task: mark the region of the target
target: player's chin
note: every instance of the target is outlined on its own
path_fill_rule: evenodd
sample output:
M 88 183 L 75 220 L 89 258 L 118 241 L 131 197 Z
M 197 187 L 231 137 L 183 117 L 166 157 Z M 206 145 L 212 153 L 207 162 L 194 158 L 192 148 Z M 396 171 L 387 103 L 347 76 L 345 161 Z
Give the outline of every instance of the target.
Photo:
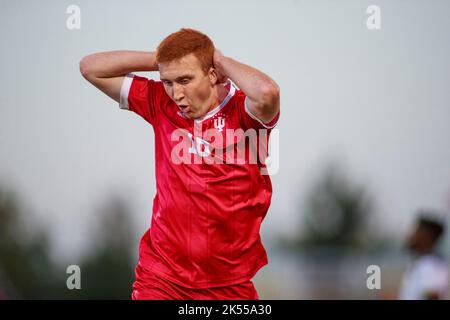
M 196 112 L 190 111 L 184 114 L 191 119 L 195 120 L 196 119 L 200 118 L 200 115 Z

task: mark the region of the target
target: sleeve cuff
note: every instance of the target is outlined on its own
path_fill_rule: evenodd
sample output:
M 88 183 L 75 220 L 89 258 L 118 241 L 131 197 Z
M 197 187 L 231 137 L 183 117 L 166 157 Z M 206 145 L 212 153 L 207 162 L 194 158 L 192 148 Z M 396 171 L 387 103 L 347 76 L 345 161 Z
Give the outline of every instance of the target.
M 122 109 L 129 110 L 128 98 L 134 76 L 134 75 L 130 73 L 125 76 L 123 81 L 122 84 L 120 92 L 120 98 L 119 107 Z
M 273 120 L 268 123 L 265 123 L 253 114 L 252 114 L 248 108 L 247 103 L 247 99 L 248 97 L 246 95 L 244 102 L 244 107 L 247 114 L 253 119 L 260 123 L 263 127 L 267 129 L 271 129 L 275 127 L 278 121 L 280 112 L 277 113 Z

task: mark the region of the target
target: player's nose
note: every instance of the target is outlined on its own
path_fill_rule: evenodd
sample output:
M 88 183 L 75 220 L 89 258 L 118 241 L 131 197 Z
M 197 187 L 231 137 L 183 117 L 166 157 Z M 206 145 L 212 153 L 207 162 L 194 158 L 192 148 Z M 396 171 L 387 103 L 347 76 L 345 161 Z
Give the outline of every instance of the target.
M 173 87 L 173 97 L 176 103 L 177 101 L 177 103 L 181 102 L 184 97 L 184 95 L 182 87 L 176 84 L 174 84 Z

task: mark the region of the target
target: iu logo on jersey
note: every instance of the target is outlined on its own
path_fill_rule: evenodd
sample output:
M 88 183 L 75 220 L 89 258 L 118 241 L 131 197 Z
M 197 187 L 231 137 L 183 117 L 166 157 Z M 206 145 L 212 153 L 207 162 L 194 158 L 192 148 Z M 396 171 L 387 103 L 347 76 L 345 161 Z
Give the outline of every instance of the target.
M 220 132 L 222 132 L 225 125 L 225 118 L 221 116 L 217 116 L 219 117 L 214 118 L 214 127 Z

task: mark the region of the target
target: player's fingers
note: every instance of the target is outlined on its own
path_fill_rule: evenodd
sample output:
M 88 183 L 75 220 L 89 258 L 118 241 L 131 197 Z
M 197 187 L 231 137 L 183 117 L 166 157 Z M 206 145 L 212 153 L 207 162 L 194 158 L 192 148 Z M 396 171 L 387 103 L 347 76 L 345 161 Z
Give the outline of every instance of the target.
M 216 68 L 214 69 L 216 74 L 217 80 L 220 83 L 224 83 L 229 79 L 226 76 L 219 72 L 220 71 Z

